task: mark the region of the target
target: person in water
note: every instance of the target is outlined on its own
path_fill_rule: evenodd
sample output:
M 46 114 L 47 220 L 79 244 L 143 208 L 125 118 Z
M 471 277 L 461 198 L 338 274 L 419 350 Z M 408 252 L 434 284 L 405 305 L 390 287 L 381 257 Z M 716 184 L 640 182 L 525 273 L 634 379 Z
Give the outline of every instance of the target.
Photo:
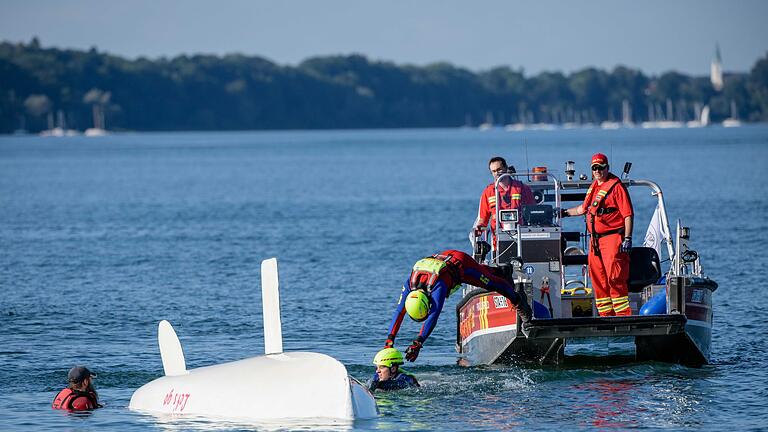
M 93 386 L 92 378 L 97 376 L 84 366 L 75 366 L 68 372 L 68 380 L 69 384 L 67 388 L 61 390 L 55 397 L 52 403 L 52 408 L 70 411 L 80 411 L 91 410 L 103 407 L 98 402 L 98 395 Z
M 406 313 L 415 321 L 424 323 L 417 337 L 407 349 L 405 355 L 406 360 L 412 362 L 416 360 L 424 343 L 434 329 L 446 298 L 465 283 L 499 293 L 509 299 L 523 323 L 529 322 L 533 313 L 524 292 L 515 293 L 514 286 L 502 278 L 494 275 L 492 267 L 477 263 L 469 254 L 455 250 L 448 250 L 419 260 L 414 266 L 410 275 L 405 281 L 390 325 L 385 348 L 394 347 L 394 341 Z
M 374 358 L 373 363 L 376 367 L 373 378 L 369 387 L 370 391 L 381 390 L 398 390 L 413 387 L 420 387 L 420 385 L 415 377 L 404 370 L 400 369 L 400 365 L 404 364 L 402 353 L 395 348 L 384 348 L 378 352 Z

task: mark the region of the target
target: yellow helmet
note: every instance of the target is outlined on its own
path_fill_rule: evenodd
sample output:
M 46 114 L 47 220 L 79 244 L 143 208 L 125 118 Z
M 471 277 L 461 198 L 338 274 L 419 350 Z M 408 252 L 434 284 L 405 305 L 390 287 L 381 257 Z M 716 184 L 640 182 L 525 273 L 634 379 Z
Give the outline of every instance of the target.
M 415 290 L 410 292 L 405 302 L 405 309 L 411 319 L 418 322 L 425 320 L 430 313 L 431 303 L 427 294 L 422 290 Z
M 401 352 L 395 348 L 384 348 L 377 353 L 374 358 L 373 364 L 377 366 L 382 366 L 391 367 L 394 365 L 400 365 L 404 364 L 403 356 Z

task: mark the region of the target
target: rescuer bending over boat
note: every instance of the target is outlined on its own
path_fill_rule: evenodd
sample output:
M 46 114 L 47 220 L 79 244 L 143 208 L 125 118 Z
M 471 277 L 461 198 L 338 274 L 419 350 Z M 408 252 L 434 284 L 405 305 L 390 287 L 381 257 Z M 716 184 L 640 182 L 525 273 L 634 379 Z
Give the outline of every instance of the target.
M 607 156 L 601 153 L 592 156 L 591 167 L 594 180 L 587 192 L 583 203 L 577 207 L 561 210 L 561 217 L 587 214 L 587 228 L 591 237 L 591 245 L 588 257 L 588 264 L 590 276 L 595 293 L 596 307 L 600 316 L 630 316 L 631 312 L 628 295 L 628 287 L 630 255 L 632 247 L 633 209 L 629 193 L 618 177 L 610 173 Z
M 514 305 L 518 315 L 524 323 L 530 321 L 532 313 L 524 292 L 517 293 L 509 282 L 493 274 L 492 268 L 478 263 L 468 254 L 455 250 L 448 250 L 422 259 L 416 262 L 409 277 L 404 283 L 398 303 L 391 322 L 385 348 L 394 347 L 394 341 L 406 312 L 412 320 L 419 322 L 425 321 L 417 337 L 407 349 L 405 355 L 406 360 L 412 362 L 416 360 L 424 343 L 434 329 L 446 298 L 465 283 L 500 293 Z
M 369 387 L 370 391 L 381 390 L 398 390 L 407 388 L 420 386 L 415 376 L 399 368 L 404 362 L 402 353 L 395 348 L 384 348 L 378 352 L 374 358 L 373 363 L 376 367 L 373 378 Z

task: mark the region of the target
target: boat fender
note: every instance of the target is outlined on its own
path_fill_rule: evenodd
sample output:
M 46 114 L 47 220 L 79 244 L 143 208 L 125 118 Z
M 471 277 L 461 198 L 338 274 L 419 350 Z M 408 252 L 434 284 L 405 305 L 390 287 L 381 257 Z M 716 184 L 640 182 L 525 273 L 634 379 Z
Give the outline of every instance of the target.
M 651 315 L 666 314 L 666 291 L 662 290 L 649 299 L 640 309 L 640 315 Z
M 551 318 L 551 316 L 547 307 L 541 303 L 538 303 L 540 302 L 534 300 L 533 303 L 533 313 L 534 317 L 538 319 L 545 318 Z

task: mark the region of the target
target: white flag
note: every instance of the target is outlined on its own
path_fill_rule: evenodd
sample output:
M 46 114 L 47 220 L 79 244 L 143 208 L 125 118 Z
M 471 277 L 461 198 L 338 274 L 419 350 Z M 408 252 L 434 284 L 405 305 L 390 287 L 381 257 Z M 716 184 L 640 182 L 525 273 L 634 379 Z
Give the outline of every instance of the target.
M 655 249 L 661 258 L 662 229 L 660 210 L 658 204 L 650 221 L 644 240 L 643 246 Z

